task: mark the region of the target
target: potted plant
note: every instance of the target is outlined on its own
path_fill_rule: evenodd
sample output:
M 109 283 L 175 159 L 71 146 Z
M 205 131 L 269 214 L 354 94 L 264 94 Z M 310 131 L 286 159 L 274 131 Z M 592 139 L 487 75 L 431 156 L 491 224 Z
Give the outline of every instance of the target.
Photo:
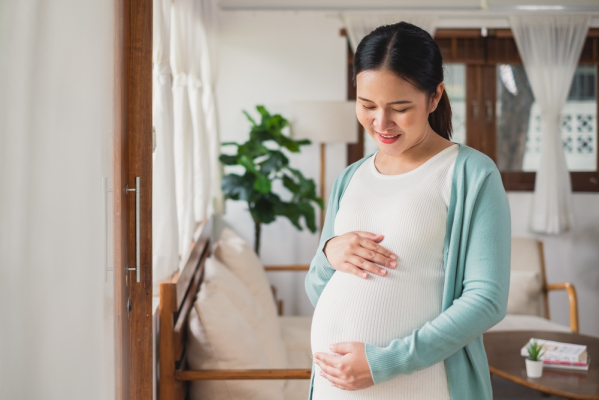
M 528 354 L 528 358 L 525 360 L 526 364 L 527 376 L 530 378 L 538 378 L 542 376 L 543 366 L 543 361 L 541 358 L 544 353 L 543 346 L 538 344 L 535 340 L 529 344 L 527 348 Z
M 221 187 L 227 199 L 246 201 L 255 226 L 255 234 L 254 251 L 259 255 L 260 245 L 261 225 L 273 222 L 277 216 L 286 217 L 297 229 L 302 230 L 299 218 L 303 218 L 305 224 L 312 233 L 316 231 L 314 204 L 324 209 L 324 201 L 316 195 L 316 187 L 313 180 L 305 178 L 300 171 L 289 166 L 289 160 L 282 149 L 298 154 L 300 146 L 311 144 L 310 140 L 293 140 L 282 132 L 289 125 L 288 121 L 279 114 L 271 115 L 264 106 L 259 105 L 256 108 L 261 117 L 260 123 L 256 122 L 247 112 L 243 111 L 251 125 L 248 141 L 241 144 L 230 142 L 221 143 L 225 146 L 236 146 L 236 154 L 221 154 L 218 159 L 224 164 L 230 166 L 236 165 L 244 167 L 245 171 L 242 175 L 231 173 L 224 176 Z M 275 180 L 281 181 L 284 188 L 291 192 L 291 199 L 285 202 L 272 189 Z

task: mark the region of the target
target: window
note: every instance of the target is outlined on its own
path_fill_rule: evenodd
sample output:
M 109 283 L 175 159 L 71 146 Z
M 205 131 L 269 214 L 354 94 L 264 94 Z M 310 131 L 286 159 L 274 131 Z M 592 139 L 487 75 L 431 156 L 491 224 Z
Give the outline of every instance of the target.
M 531 90 L 523 65 L 499 64 L 496 71 L 497 81 L 496 101 L 497 147 L 497 165 L 501 171 L 536 171 L 539 165 L 542 122 L 542 114 Z M 560 118 L 561 134 L 567 166 L 570 171 L 597 171 L 597 126 L 596 67 L 592 65 L 579 65 L 574 76 L 568 97 Z
M 487 37 L 480 37 L 480 29 L 447 30 L 441 29 L 436 32 L 435 39 L 439 45 L 444 61 L 445 82 L 453 113 L 454 141 L 466 144 L 486 154 L 496 162 L 501 173 L 506 190 L 533 190 L 539 157 L 542 116 L 533 95 L 514 40 L 509 29 L 489 30 Z M 568 167 L 571 173 L 573 191 L 599 192 L 599 160 L 597 124 L 598 106 L 599 29 L 590 29 L 587 37 L 570 91 L 560 119 L 561 133 Z M 356 161 L 365 155 L 377 150 L 375 143 L 361 132 L 359 144 L 348 145 L 348 164 Z M 353 55 L 348 45 L 348 99 L 355 99 L 355 89 L 351 83 Z

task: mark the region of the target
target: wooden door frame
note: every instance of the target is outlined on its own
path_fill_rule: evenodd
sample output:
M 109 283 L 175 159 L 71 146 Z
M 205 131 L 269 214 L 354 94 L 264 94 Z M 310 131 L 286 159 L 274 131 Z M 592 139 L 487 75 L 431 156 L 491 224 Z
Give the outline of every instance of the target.
M 116 33 L 115 40 L 115 115 L 113 148 L 114 154 L 114 235 L 115 329 L 115 387 L 117 400 L 152 399 L 152 197 L 152 12 L 153 2 L 149 0 L 115 0 L 116 11 L 115 16 Z M 126 194 L 124 190 L 126 185 L 130 188 L 135 188 L 135 177 L 141 177 L 140 204 L 141 239 L 140 243 L 141 281 L 136 283 L 136 272 L 124 270 L 136 265 L 135 193 Z

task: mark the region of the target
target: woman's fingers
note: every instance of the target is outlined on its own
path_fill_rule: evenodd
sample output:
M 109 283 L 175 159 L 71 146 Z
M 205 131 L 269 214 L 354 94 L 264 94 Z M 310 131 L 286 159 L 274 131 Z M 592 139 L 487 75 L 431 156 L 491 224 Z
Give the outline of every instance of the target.
M 372 232 L 362 231 L 354 231 L 352 232 L 362 237 L 367 239 L 376 241 L 377 242 L 382 240 L 384 236 L 385 235 L 380 234 L 376 234 Z
M 334 376 L 328 374 L 324 372 L 319 373 L 332 384 L 332 386 L 336 387 L 342 390 L 353 390 L 346 386 L 345 381 Z
M 359 245 L 364 248 L 367 249 L 374 251 L 379 254 L 385 257 L 396 261 L 397 257 L 394 253 L 382 246 L 370 240 L 366 239 L 362 239 L 359 241 Z
M 349 256 L 348 262 L 352 264 L 361 270 L 370 272 L 382 276 L 386 275 L 387 271 L 377 266 L 371 262 L 361 257 L 356 255 Z
M 368 249 L 363 247 L 357 248 L 356 255 L 357 255 L 365 259 L 380 265 L 391 268 L 396 268 L 396 261 L 379 253 L 374 250 Z M 385 270 L 382 268 L 378 268 L 382 271 Z
M 348 262 L 346 262 L 342 264 L 342 271 L 353 274 L 361 278 L 367 278 L 368 274 L 363 270 Z

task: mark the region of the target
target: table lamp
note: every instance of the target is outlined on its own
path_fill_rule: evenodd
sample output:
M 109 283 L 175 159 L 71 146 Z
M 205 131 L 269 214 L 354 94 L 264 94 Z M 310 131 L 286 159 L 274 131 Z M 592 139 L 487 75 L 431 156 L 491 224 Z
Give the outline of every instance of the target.
M 291 103 L 290 119 L 291 135 L 295 140 L 308 139 L 315 143 L 320 143 L 320 195 L 326 205 L 325 189 L 326 143 L 358 143 L 358 124 L 355 109 L 355 101 L 304 101 Z M 320 223 L 321 231 L 324 223 L 325 208 L 320 213 Z

